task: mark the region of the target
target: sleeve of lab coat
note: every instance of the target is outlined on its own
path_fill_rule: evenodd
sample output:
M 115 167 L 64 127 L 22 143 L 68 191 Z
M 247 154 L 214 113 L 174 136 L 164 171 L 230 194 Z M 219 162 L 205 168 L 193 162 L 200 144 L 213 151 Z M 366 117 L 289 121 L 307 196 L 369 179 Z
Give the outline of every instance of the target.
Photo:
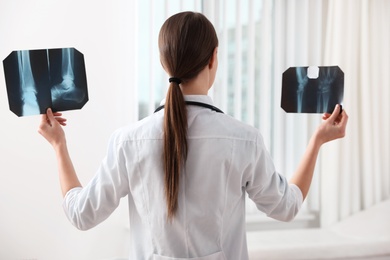
M 64 197 L 63 206 L 66 215 L 70 222 L 76 227 L 81 230 L 87 230 L 95 226 L 105 220 L 118 206 L 121 198 L 125 196 L 129 193 L 129 186 L 123 151 L 118 140 L 117 135 L 113 134 L 110 139 L 107 154 L 93 179 L 83 188 L 79 187 L 71 189 Z
M 265 147 L 261 135 L 259 134 L 254 154 L 253 155 L 251 165 L 245 175 L 245 186 L 250 199 L 254 201 L 258 209 L 270 217 L 282 221 L 289 221 L 293 220 L 300 209 L 303 202 L 303 197 L 300 189 L 296 185 L 288 183 L 286 177 L 276 172 L 273 161 Z

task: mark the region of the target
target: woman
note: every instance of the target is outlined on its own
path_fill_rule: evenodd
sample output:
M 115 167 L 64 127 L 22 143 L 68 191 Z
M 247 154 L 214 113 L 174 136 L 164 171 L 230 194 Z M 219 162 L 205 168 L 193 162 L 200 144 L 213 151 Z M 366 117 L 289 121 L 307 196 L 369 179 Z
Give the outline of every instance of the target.
M 223 113 L 212 105 L 212 100 L 207 94 L 214 81 L 218 63 L 217 55 L 218 41 L 213 25 L 201 13 L 183 12 L 170 17 L 162 26 L 159 37 L 159 47 L 162 66 L 170 77 L 170 83 L 164 106 L 159 108 L 154 114 L 133 125 L 119 129 L 111 137 L 107 155 L 93 180 L 83 188 L 79 182 L 68 153 L 65 136 L 61 126 L 66 124 L 60 113 L 52 113 L 50 109 L 42 119 L 39 131 L 53 146 L 59 163 L 60 180 L 64 199 L 64 209 L 70 221 L 81 230 L 89 229 L 106 219 L 118 205 L 121 198 L 127 195 L 129 200 L 131 233 L 130 259 L 200 259 L 205 260 L 218 259 L 248 259 L 245 229 L 245 192 L 255 202 L 258 208 L 270 217 L 284 221 L 292 220 L 297 213 L 309 189 L 319 149 L 324 143 L 344 136 L 348 115 L 337 106 L 332 115 L 324 115 L 324 121 L 315 132 L 297 169 L 289 183 L 284 176 L 278 174 L 263 143 L 261 134 L 254 128 L 244 124 Z

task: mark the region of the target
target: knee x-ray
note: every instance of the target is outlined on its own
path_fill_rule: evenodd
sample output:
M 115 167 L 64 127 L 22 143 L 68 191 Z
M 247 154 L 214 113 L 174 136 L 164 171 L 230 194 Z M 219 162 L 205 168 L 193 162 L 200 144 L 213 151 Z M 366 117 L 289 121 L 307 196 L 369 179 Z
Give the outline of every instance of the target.
M 344 88 L 344 74 L 338 66 L 320 67 L 313 66 L 311 67 L 291 67 L 283 73 L 281 106 L 286 112 L 297 113 L 331 113 L 333 110 L 336 104 L 342 104 Z
M 24 50 L 14 51 L 3 61 L 7 91 L 10 110 L 19 116 L 35 115 L 45 113 L 47 108 L 51 107 L 55 111 L 61 111 L 77 109 L 81 109 L 88 100 L 87 84 L 84 59 L 83 54 L 78 51 L 74 48 L 60 48 L 58 49 Z

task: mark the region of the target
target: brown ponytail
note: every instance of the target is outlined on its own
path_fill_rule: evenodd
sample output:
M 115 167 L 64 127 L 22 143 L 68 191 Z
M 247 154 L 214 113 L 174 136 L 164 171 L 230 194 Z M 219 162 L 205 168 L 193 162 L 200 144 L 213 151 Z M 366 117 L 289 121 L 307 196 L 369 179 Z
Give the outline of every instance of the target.
M 187 142 L 187 114 L 185 102 L 179 86 L 176 82 L 171 82 L 166 98 L 164 120 L 164 155 L 165 177 L 165 191 L 167 200 L 168 212 L 168 218 L 171 219 L 176 211 L 177 207 L 179 185 L 180 171 L 182 164 L 186 159 L 188 147 Z
M 164 23 L 160 31 L 159 40 L 160 59 L 164 68 L 170 76 L 180 80 L 171 82 L 167 92 L 165 105 L 164 120 L 164 151 L 165 193 L 167 204 L 167 215 L 169 220 L 173 219 L 178 207 L 178 200 L 180 177 L 181 170 L 186 160 L 188 148 L 187 137 L 187 113 L 186 106 L 183 95 L 181 91 L 180 81 L 184 83 L 189 81 L 198 75 L 200 71 L 208 65 L 212 56 L 214 50 L 218 45 L 218 40 L 213 25 L 209 22 L 205 16 L 199 13 L 187 12 L 183 12 L 172 16 Z

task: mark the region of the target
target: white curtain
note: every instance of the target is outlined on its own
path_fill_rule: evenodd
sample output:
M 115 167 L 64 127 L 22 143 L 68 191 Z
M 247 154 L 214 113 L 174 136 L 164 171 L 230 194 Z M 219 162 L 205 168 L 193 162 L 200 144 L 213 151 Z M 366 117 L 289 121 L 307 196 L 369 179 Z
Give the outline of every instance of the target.
M 328 226 L 356 212 L 389 198 L 390 188 L 390 137 L 389 75 L 390 69 L 390 2 L 385 0 L 371 1 L 367 0 L 333 1 L 318 1 L 292 0 L 288 1 L 275 1 L 274 12 L 274 88 L 279 91 L 280 74 L 289 66 L 315 65 L 338 65 L 345 72 L 344 106 L 350 117 L 346 138 L 325 145 L 322 150 L 316 174 L 320 176 L 320 212 L 321 226 Z M 277 112 L 274 122 L 275 136 L 284 136 L 277 144 L 275 150 L 282 151 L 281 160 L 286 161 L 286 168 L 292 168 L 301 152 L 285 140 L 295 139 L 297 144 L 306 140 L 318 122 L 311 116 L 292 116 Z M 311 192 L 309 202 L 316 201 L 313 197 L 318 192 Z M 279 93 L 274 96 L 276 103 L 281 94 Z M 317 185 L 316 178 L 313 185 Z
M 272 73 L 271 90 L 267 93 L 273 100 L 272 105 L 275 109 L 271 110 L 271 141 L 270 145 L 277 167 L 288 176 L 298 163 L 309 137 L 320 122 L 320 115 L 296 115 L 286 114 L 279 108 L 281 92 L 281 75 L 288 67 L 313 65 L 322 66 L 338 65 L 345 72 L 344 106 L 350 117 L 346 138 L 325 145 L 322 149 L 310 193 L 307 200 L 305 210 L 319 210 L 321 227 L 328 226 L 354 213 L 367 208 L 381 201 L 389 198 L 390 194 L 390 104 L 390 77 L 390 1 L 382 0 L 375 1 L 363 0 L 336 1 L 326 0 L 311 1 L 307 0 L 273 1 L 273 44 L 268 51 L 272 53 Z M 271 2 L 263 1 L 264 5 Z
M 339 64 L 345 74 L 344 105 L 350 116 L 349 123 L 345 140 L 333 143 L 324 148 L 321 157 L 321 226 L 328 226 L 356 212 L 367 208 L 390 197 L 390 117 L 389 92 L 390 82 L 390 1 L 382 0 L 371 1 L 367 0 L 360 0 L 338 1 L 334 0 L 325 2 L 323 6 L 324 36 L 323 61 L 328 64 Z

